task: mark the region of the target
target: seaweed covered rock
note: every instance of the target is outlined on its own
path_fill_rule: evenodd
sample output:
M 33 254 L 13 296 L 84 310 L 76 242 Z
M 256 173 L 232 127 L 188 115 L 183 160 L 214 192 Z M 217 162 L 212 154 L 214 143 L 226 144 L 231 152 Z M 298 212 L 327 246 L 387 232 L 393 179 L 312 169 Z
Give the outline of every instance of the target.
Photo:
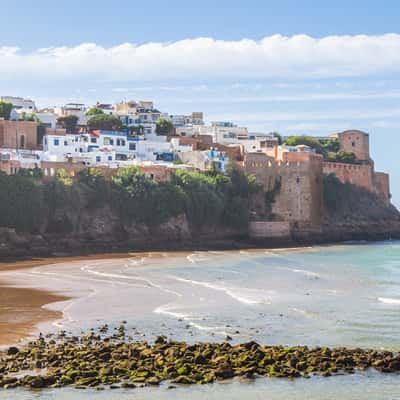
M 364 349 L 330 348 L 325 347 L 311 348 L 303 346 L 286 347 L 280 346 L 262 346 L 255 342 L 251 342 L 234 345 L 226 342 L 189 344 L 182 342 L 169 341 L 163 336 L 158 337 L 154 344 L 146 342 L 125 342 L 125 336 L 117 334 L 106 337 L 92 333 L 79 337 L 69 337 L 64 333 L 53 339 L 47 341 L 42 337 L 22 348 L 10 348 L 0 355 L 0 387 L 10 389 L 17 387 L 24 387 L 38 389 L 49 387 L 55 388 L 73 385 L 79 389 L 94 388 L 98 389 L 123 387 L 127 389 L 145 385 L 158 385 L 166 380 L 178 385 L 203 384 L 238 377 L 246 379 L 253 379 L 259 376 L 281 378 L 307 378 L 311 375 L 318 375 L 326 377 L 339 374 L 350 374 L 357 370 L 364 370 L 371 368 L 384 373 L 400 373 L 400 355 L 392 352 Z M 119 328 L 119 332 L 125 331 Z

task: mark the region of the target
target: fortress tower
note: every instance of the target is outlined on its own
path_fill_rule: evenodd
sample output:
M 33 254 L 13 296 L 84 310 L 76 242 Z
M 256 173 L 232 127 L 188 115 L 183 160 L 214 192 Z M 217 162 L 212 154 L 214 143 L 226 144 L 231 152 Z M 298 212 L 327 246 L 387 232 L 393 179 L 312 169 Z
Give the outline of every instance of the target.
M 369 151 L 369 134 L 358 130 L 350 130 L 339 133 L 338 136 L 341 151 L 354 153 L 356 159 L 354 163 L 328 162 L 330 161 L 323 162 L 323 173 L 326 174 L 334 173 L 341 182 L 346 183 L 350 183 L 364 188 L 377 194 L 386 204 L 390 204 L 390 194 L 389 175 L 381 172 L 376 172 L 374 166 L 374 162 L 371 158 Z
M 358 130 L 349 130 L 338 134 L 338 137 L 340 145 L 340 150 L 347 152 L 351 152 L 355 154 L 356 160 L 362 162 L 371 162 L 370 154 L 369 149 L 369 134 Z

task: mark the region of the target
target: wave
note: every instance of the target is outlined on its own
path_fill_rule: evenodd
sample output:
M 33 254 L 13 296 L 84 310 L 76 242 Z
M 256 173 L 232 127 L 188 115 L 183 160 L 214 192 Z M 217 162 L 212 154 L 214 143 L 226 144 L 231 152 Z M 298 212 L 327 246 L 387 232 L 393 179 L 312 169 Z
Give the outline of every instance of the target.
M 270 304 L 271 302 L 270 298 L 257 299 L 246 297 L 241 294 L 238 294 L 237 291 L 242 290 L 240 291 L 246 290 L 248 295 L 248 291 L 255 291 L 259 292 L 258 290 L 252 289 L 238 289 L 221 286 L 213 284 L 208 282 L 198 281 L 177 277 L 172 276 L 172 278 L 178 281 L 208 288 L 214 290 L 222 292 L 241 303 L 249 305 L 262 304 Z
M 308 311 L 303 309 L 295 308 L 294 307 L 290 309 L 295 312 L 303 315 L 310 318 L 318 318 L 319 316 L 320 315 L 316 312 Z
M 285 268 L 281 268 L 277 267 L 277 268 L 285 270 L 296 273 L 299 273 L 307 276 L 310 277 L 317 279 L 318 279 L 322 276 L 320 274 L 310 271 L 302 269 Z
M 201 318 L 193 316 L 189 314 L 186 314 L 182 312 L 176 311 L 176 306 L 169 304 L 161 306 L 157 307 L 153 312 L 159 314 L 170 316 L 179 319 L 184 320 L 189 325 L 201 331 L 210 332 L 219 335 L 224 336 L 228 335 L 228 332 L 224 330 L 226 328 L 221 326 L 216 326 L 212 327 L 199 324 L 193 321 L 201 319 Z
M 146 283 L 147 287 L 150 287 L 158 289 L 166 293 L 174 294 L 175 295 L 179 297 L 183 296 L 179 293 L 175 291 L 166 288 L 153 282 L 150 280 L 145 278 L 128 275 L 124 275 L 111 273 L 107 273 L 98 271 L 95 270 L 95 267 L 91 268 L 87 266 L 86 267 L 82 267 L 81 270 L 95 275 L 105 277 L 126 280 L 132 280 L 144 282 Z
M 378 301 L 387 304 L 393 304 L 400 305 L 400 299 L 390 298 L 378 297 Z
M 203 262 L 208 261 L 211 259 L 204 256 L 204 253 L 192 253 L 186 257 L 188 261 L 192 263 L 192 264 L 196 264 L 198 262 Z

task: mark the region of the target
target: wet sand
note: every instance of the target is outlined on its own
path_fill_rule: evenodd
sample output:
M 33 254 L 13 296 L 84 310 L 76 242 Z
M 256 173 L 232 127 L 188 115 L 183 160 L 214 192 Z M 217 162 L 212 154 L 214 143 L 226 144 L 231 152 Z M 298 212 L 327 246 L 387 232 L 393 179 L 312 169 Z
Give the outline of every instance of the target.
M 47 304 L 69 300 L 69 298 L 55 294 L 50 291 L 45 291 L 34 289 L 15 287 L 8 285 L 6 281 L 0 280 L 0 346 L 14 344 L 31 335 L 39 324 L 51 321 L 56 320 L 62 317 L 62 313 L 44 308 Z M 28 269 L 44 265 L 61 263 L 92 259 L 117 258 L 127 257 L 127 254 L 105 254 L 99 255 L 80 257 L 54 258 L 37 258 L 28 260 L 0 262 L 0 272 Z
M 30 335 L 38 324 L 44 322 L 57 319 L 61 317 L 61 313 L 43 308 L 46 304 L 67 300 L 68 298 L 62 296 L 54 295 L 49 292 L 43 292 L 38 290 L 0 286 L 0 346 L 5 345 L 13 344 Z
M 157 257 L 166 253 L 147 253 L 131 253 L 99 254 L 86 256 L 43 258 L 37 258 L 25 260 L 0 262 L 0 346 L 14 344 L 30 336 L 35 330 L 39 324 L 56 320 L 62 317 L 62 312 L 49 310 L 43 307 L 49 304 L 69 300 L 69 297 L 63 296 L 44 290 L 32 289 L 16 287 L 1 278 L 1 272 L 6 272 L 27 269 L 45 265 L 67 263 L 71 262 L 103 259 L 113 259 L 141 257 L 151 255 Z M 170 255 L 176 253 L 167 253 Z

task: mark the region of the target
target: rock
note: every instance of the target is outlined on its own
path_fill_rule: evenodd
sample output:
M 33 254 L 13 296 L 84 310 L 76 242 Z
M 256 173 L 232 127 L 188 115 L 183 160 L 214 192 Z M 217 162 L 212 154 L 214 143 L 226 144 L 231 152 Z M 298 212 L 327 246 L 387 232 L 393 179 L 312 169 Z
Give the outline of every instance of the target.
M 186 376 L 179 376 L 173 380 L 172 379 L 172 383 L 188 385 L 191 384 L 195 384 L 196 382 L 188 377 Z
M 215 375 L 217 378 L 224 379 L 229 379 L 235 376 L 232 368 L 228 363 L 225 363 L 217 368 L 215 371 Z
M 13 347 L 9 347 L 7 351 L 7 355 L 15 355 L 19 353 L 19 349 L 17 347 L 11 346 Z

